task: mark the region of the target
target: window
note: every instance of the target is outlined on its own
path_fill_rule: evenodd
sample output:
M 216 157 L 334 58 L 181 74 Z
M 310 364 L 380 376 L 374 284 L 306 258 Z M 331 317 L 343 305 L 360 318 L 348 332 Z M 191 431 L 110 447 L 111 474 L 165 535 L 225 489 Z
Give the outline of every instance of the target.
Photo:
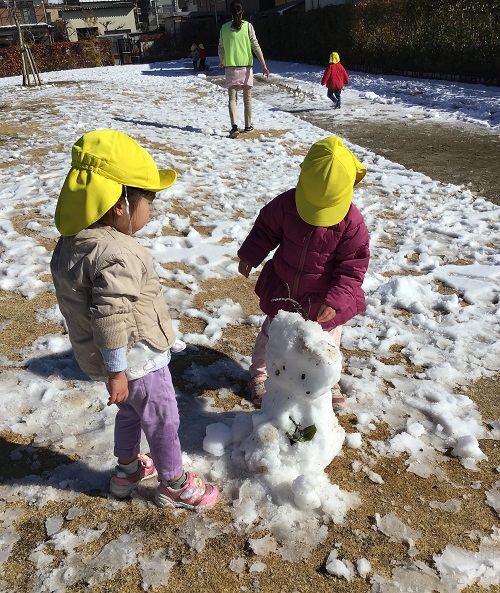
M 96 27 L 88 27 L 83 28 L 78 28 L 76 29 L 78 40 L 82 40 L 89 39 L 95 37 L 99 34 L 98 28 Z

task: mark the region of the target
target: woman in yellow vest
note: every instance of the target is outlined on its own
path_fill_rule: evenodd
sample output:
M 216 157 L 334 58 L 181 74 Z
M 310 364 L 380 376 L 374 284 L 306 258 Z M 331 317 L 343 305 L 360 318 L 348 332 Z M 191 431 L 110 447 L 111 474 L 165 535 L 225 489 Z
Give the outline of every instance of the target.
M 234 138 L 239 135 L 237 120 L 237 90 L 243 90 L 244 115 L 245 123 L 244 131 L 249 132 L 253 130 L 252 121 L 251 96 L 253 84 L 253 51 L 261 63 L 264 74 L 268 77 L 270 72 L 267 67 L 253 27 L 249 22 L 242 20 L 243 8 L 239 2 L 232 1 L 230 5 L 230 12 L 232 16 L 232 22 L 225 23 L 221 28 L 218 50 L 220 65 L 225 67 L 226 84 L 229 96 L 229 112 L 232 126 L 229 137 Z

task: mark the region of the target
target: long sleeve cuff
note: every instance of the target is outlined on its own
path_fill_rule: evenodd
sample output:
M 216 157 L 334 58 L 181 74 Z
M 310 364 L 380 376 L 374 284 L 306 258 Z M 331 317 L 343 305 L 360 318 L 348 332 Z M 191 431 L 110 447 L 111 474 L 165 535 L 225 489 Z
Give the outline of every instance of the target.
M 127 369 L 127 359 L 126 357 L 127 349 L 125 345 L 124 347 L 113 349 L 100 348 L 105 368 L 109 371 L 114 372 L 122 371 Z

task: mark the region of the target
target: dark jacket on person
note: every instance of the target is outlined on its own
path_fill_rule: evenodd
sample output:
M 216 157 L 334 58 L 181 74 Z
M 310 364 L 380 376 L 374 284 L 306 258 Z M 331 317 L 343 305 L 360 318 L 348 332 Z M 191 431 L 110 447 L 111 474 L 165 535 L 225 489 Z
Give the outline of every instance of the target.
M 290 298 L 299 303 L 308 314 L 309 319 L 316 320 L 320 306 L 325 303 L 336 310 L 336 316 L 329 321 L 321 324 L 324 329 L 330 329 L 343 324 L 366 309 L 365 298 L 362 285 L 370 257 L 368 232 L 361 213 L 355 205 L 351 204 L 346 216 L 338 224 L 328 227 L 319 227 L 308 224 L 299 216 L 295 202 L 295 188 L 279 195 L 261 209 L 253 228 L 239 250 L 238 255 L 241 260 L 247 260 L 256 268 L 276 248 L 273 258 L 265 263 L 258 279 L 255 290 L 260 299 L 260 306 L 263 312 L 273 318 L 280 309 L 291 311 L 296 310 Z

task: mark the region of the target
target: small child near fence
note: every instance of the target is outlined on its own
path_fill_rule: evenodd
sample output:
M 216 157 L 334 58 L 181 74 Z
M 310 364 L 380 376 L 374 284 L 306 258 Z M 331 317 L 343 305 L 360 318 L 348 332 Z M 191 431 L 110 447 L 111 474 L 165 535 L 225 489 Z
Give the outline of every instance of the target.
M 198 47 L 196 44 L 192 44 L 190 51 L 189 58 L 190 56 L 193 62 L 193 69 L 196 70 L 198 69 L 199 53 Z
M 340 61 L 339 54 L 336 52 L 331 52 L 329 59 L 329 64 L 326 69 L 322 78 L 321 85 L 326 86 L 328 90 L 327 93 L 328 98 L 334 103 L 334 108 L 338 110 L 341 106 L 341 95 L 344 84 L 349 84 L 349 79 L 346 71 Z
M 199 70 L 203 71 L 208 69 L 206 65 L 206 51 L 204 46 L 201 42 L 198 46 L 199 58 Z

